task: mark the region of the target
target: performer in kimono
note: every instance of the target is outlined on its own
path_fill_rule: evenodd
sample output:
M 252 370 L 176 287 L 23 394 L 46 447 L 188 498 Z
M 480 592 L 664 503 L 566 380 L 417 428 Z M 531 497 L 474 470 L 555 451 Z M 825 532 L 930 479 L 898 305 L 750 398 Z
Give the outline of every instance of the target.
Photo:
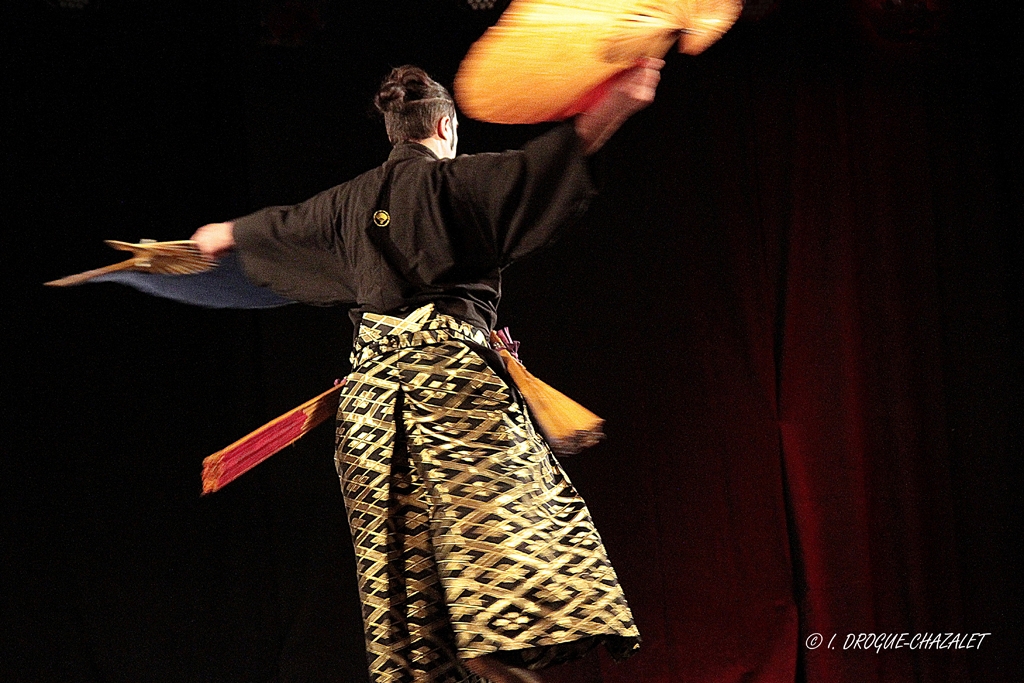
M 394 149 L 385 164 L 299 204 L 265 209 L 230 222 L 205 225 L 193 237 L 205 254 L 219 257 L 233 249 L 248 279 L 292 301 L 349 305 L 356 329 L 351 372 L 340 396 L 336 459 L 355 551 L 371 682 L 376 683 L 428 683 L 540 681 L 533 671 L 578 657 L 601 643 L 615 658 L 626 658 L 639 647 L 639 633 L 587 509 L 537 430 L 487 338 L 496 324 L 502 268 L 551 242 L 583 212 L 594 193 L 587 160 L 630 115 L 652 102 L 662 62 L 648 59 L 622 74 L 591 109 L 513 152 L 457 156 L 458 124 L 454 103 L 447 90 L 414 66 L 397 67 L 384 81 L 375 99 Z

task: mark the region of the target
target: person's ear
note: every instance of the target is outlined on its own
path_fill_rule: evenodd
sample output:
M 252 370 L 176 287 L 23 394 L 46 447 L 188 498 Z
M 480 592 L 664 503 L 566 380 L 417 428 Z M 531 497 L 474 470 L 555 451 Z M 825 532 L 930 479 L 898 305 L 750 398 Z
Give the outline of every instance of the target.
M 437 125 L 436 133 L 438 137 L 446 141 L 451 142 L 453 135 L 453 123 L 450 116 L 445 115 L 439 118 Z

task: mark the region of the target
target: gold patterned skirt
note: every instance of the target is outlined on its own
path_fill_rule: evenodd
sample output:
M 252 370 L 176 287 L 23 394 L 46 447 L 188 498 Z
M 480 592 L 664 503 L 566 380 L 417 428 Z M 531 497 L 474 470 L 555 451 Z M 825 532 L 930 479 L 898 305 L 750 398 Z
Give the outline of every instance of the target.
M 461 683 L 481 680 L 461 666 L 461 660 L 489 654 L 515 666 L 537 669 L 575 658 L 602 642 L 616 659 L 627 657 L 639 647 L 639 634 L 588 510 L 532 424 L 518 396 L 473 348 L 487 345 L 484 331 L 435 312 L 430 304 L 402 318 L 365 313 L 353 354 L 353 370 L 340 398 L 336 459 L 354 544 L 371 682 L 376 683 Z

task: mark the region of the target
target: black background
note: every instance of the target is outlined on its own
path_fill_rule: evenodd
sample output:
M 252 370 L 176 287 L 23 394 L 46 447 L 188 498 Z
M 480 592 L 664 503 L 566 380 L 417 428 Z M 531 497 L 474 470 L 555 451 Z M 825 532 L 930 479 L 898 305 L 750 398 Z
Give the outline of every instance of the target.
M 869 4 L 794 2 L 743 20 L 722 42 L 697 59 L 670 54 L 656 104 L 630 121 L 602 154 L 604 190 L 578 234 L 508 271 L 502 319 L 522 341 L 530 369 L 607 418 L 609 440 L 565 466 L 591 505 L 646 638 L 646 652 L 627 665 L 584 664 L 565 681 L 1018 680 L 1020 397 L 1021 74 L 1016 11 L 1007 3 L 947 3 L 941 30 L 908 42 L 878 36 Z M 296 306 L 258 313 L 193 309 L 108 284 L 52 291 L 40 283 L 117 259 L 101 240 L 180 239 L 204 223 L 231 218 L 265 205 L 298 201 L 380 163 L 390 146 L 368 103 L 388 68 L 412 61 L 449 84 L 466 49 L 496 15 L 448 2 L 301 3 L 95 0 L 76 10 L 43 0 L 21 0 L 0 9 L 3 68 L 3 200 L 4 318 L 0 678 L 21 681 L 361 681 L 366 674 L 351 552 L 326 426 L 212 497 L 199 497 L 200 459 L 345 375 L 351 330 L 345 311 Z M 994 630 L 990 648 L 956 656 L 860 653 L 835 662 L 802 646 L 807 633 L 831 630 Z M 868 437 L 803 455 L 786 429 L 785 405 L 802 406 L 821 443 L 857 432 L 835 414 L 860 418 Z M 460 153 L 516 146 L 544 127 L 502 127 L 462 120 Z M 859 386 L 853 407 L 829 387 Z M 800 465 L 830 463 L 803 479 Z M 813 530 L 843 519 L 826 538 Z M 794 486 L 810 481 L 821 498 Z

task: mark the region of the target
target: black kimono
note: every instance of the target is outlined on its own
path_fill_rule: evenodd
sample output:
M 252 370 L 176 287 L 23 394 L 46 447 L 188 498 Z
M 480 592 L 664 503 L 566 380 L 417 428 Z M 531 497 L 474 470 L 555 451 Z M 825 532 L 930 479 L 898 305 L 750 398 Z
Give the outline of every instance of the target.
M 459 661 L 488 653 L 520 666 L 539 668 L 578 656 L 601 642 L 617 657 L 629 656 L 639 645 L 639 636 L 613 570 L 585 506 L 486 350 L 488 333 L 496 323 L 501 268 L 551 241 L 584 210 L 594 190 L 574 129 L 566 124 L 529 143 L 522 151 L 439 159 L 422 144 L 398 144 L 384 165 L 295 206 L 268 208 L 234 222 L 238 256 L 248 279 L 294 301 L 349 304 L 357 327 L 352 370 L 340 399 L 336 460 L 355 548 L 371 679 L 373 683 L 475 681 Z

